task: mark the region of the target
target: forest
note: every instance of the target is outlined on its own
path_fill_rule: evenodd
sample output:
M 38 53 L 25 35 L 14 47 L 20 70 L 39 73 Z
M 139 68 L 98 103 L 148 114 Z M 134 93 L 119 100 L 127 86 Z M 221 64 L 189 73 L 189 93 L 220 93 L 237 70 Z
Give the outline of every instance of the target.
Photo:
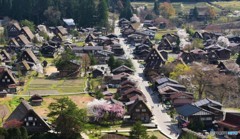
M 27 19 L 32 21 L 36 24 L 42 24 L 42 23 L 50 25 L 56 25 L 60 23 L 62 18 L 73 18 L 77 24 L 77 25 L 85 27 L 86 26 L 92 26 L 99 25 L 103 26 L 107 23 L 108 13 L 108 9 L 107 0 L 0 0 L 0 17 L 4 17 L 7 16 L 13 19 L 20 20 Z

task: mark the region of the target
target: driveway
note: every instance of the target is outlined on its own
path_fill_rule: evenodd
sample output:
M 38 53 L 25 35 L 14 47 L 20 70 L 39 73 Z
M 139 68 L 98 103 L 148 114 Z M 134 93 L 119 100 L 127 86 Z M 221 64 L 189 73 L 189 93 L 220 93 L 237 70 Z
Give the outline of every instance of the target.
M 148 81 L 145 78 L 143 74 L 143 68 L 140 68 L 140 65 L 137 60 L 133 59 L 133 54 L 132 56 L 131 52 L 133 48 L 130 48 L 130 46 L 126 44 L 125 43 L 123 38 L 120 38 L 120 43 L 124 50 L 125 51 L 125 55 L 131 59 L 135 69 L 135 75 L 138 80 L 140 89 L 144 94 L 146 97 L 148 105 L 151 106 L 152 112 L 154 116 L 154 123 L 157 124 L 159 130 L 168 137 L 172 139 L 177 139 L 178 135 L 179 135 L 180 131 L 177 127 L 177 126 L 172 123 L 171 120 L 170 116 L 168 115 L 162 106 L 159 102 L 160 101 L 156 94 L 153 94 L 152 90 L 149 87 Z M 116 26 L 115 28 L 115 32 L 114 33 L 119 36 L 121 35 L 120 30 L 120 28 Z

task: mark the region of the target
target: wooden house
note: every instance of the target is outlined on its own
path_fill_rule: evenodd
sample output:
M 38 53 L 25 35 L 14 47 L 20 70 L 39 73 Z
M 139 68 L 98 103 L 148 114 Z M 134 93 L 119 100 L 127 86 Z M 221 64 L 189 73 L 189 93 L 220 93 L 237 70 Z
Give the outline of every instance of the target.
M 9 54 L 6 50 L 2 50 L 0 53 L 1 57 L 1 61 L 7 63 L 9 63 L 11 60 L 11 58 Z
M 75 21 L 74 23 L 74 19 L 69 18 L 71 19 L 65 19 L 64 17 L 63 21 L 64 23 L 64 27 L 68 29 L 66 30 L 70 30 L 68 31 L 73 30 L 74 30 L 76 26 Z
M 189 52 L 182 51 L 179 55 L 179 56 L 185 63 L 186 64 L 190 64 L 195 61 L 195 58 L 193 53 Z
M 43 45 L 40 50 L 41 54 L 45 57 L 47 57 L 54 58 L 58 53 L 58 48 L 56 46 L 48 45 Z
M 207 57 L 209 65 L 210 64 L 218 64 L 219 57 L 218 56 L 215 51 L 211 51 L 207 53 Z
M 240 113 L 233 113 L 227 112 L 225 115 L 225 116 L 224 120 L 221 120 L 217 121 L 218 129 L 218 131 L 228 131 L 226 132 L 231 131 L 240 131 Z M 231 138 L 234 139 L 239 139 L 240 137 L 240 136 L 239 132 L 238 132 L 237 136 L 235 132 L 235 135 L 231 135 Z
M 21 27 L 18 22 L 12 22 L 14 23 L 10 23 L 7 28 L 8 36 L 10 38 L 14 38 L 18 36 L 19 34 L 20 36 L 21 31 Z
M 54 33 L 55 35 L 60 33 L 62 35 L 60 36 L 64 36 L 68 35 L 68 33 L 67 29 L 62 26 L 59 26 L 55 27 Z
M 27 75 L 27 74 L 29 70 L 30 72 L 31 68 L 27 61 L 25 60 L 21 61 L 20 61 L 15 64 L 15 68 L 13 68 L 17 71 L 20 71 L 22 75 Z
M 29 42 L 31 42 L 33 40 L 34 36 L 34 35 L 30 29 L 28 28 L 30 27 L 24 26 L 26 27 L 22 27 L 21 34 L 25 35 Z
M 230 59 L 231 54 L 231 50 L 226 48 L 222 48 L 224 49 L 220 49 L 216 50 L 216 54 L 218 55 L 220 61 L 221 60 L 226 60 Z
M 5 122 L 5 123 L 9 122 L 13 120 L 16 120 L 22 123 L 21 127 L 22 126 L 25 127 L 29 134 L 36 133 L 41 133 L 46 132 L 50 130 L 51 130 L 50 126 L 43 120 L 41 116 L 38 115 L 28 103 L 24 100 L 22 100 L 18 106 L 16 108 L 10 115 Z
M 194 103 L 192 104 L 203 109 L 210 111 L 215 114 L 215 120 L 219 120 L 223 119 L 223 111 L 221 110 L 222 108 L 222 104 L 218 102 L 208 98 L 207 98 L 197 101 Z
M 168 83 L 177 84 L 179 83 L 175 80 L 165 77 L 158 77 L 154 82 L 153 84 L 154 88 L 154 90 L 157 90 L 157 87 L 164 84 L 164 83 Z
M 85 40 L 85 43 L 88 43 L 94 41 L 97 37 L 92 34 L 88 34 Z
M 122 30 L 121 32 L 123 37 L 126 37 L 131 34 L 135 32 L 137 30 L 131 25 L 129 25 L 123 29 Z
M 73 60 L 71 61 L 69 61 L 62 66 L 57 69 L 59 72 L 59 77 L 72 77 L 74 78 L 78 77 L 79 73 L 80 75 L 81 69 L 81 65 L 79 61 Z
M 170 97 L 172 106 L 176 108 L 177 107 L 184 106 L 182 105 L 190 104 L 194 102 L 194 99 L 193 94 L 184 92 L 177 92 L 179 93 L 172 94 Z
M 112 76 L 111 77 L 110 79 L 105 82 L 107 82 L 111 84 L 119 85 L 120 83 L 128 79 L 130 75 L 130 74 L 123 72 L 122 73 L 116 74 Z
M 115 74 L 123 73 L 124 71 L 124 73 L 133 74 L 134 72 L 134 70 L 124 65 L 121 66 L 116 68 L 112 70 L 112 73 Z
M 205 6 L 203 7 L 196 7 L 192 9 L 190 9 L 189 16 L 190 19 L 204 20 L 208 19 L 209 15 L 209 8 Z
M 42 101 L 43 103 L 43 98 L 39 95 L 37 94 L 35 94 L 32 96 L 31 97 L 29 100 L 31 105 L 33 106 L 37 106 L 41 105 Z
M 21 55 L 18 59 L 18 61 L 23 61 L 23 60 L 27 61 L 30 66 L 32 67 L 34 65 L 39 63 L 39 61 L 32 51 L 31 49 L 25 49 L 22 53 Z
M 140 99 L 141 100 L 136 100 L 133 104 L 129 106 L 128 111 L 129 116 L 130 114 L 130 118 L 133 122 L 140 121 L 144 123 L 150 123 L 151 121 L 151 117 L 153 116 L 151 111 L 150 109 L 144 101 Z
M 203 37 L 202 33 L 201 33 L 197 31 L 193 34 L 193 38 L 198 39 L 203 39 Z
M 150 69 L 158 69 L 163 65 L 164 65 L 167 59 L 167 53 L 163 51 L 161 51 L 162 53 L 155 48 L 153 48 L 149 53 L 145 60 L 145 64 L 146 62 L 145 67 L 146 67 L 145 70 Z
M 16 93 L 17 91 L 17 90 L 16 86 L 17 82 L 13 75 L 11 71 L 5 67 L 0 67 L 0 90 L 5 90 L 9 93 Z
M 92 77 L 95 78 L 99 77 L 103 77 L 105 73 L 103 69 L 99 68 L 97 68 L 93 70 L 92 73 Z
M 149 38 L 147 38 L 149 37 L 145 38 L 142 40 L 142 44 L 150 46 L 152 48 L 154 44 L 153 44 Z
M 144 95 L 141 90 L 140 90 L 135 87 L 133 87 L 123 92 L 121 92 L 120 97 L 121 95 L 120 99 L 121 101 L 126 102 L 132 101 L 133 96 L 134 98 L 138 98 L 138 96 L 141 97 L 145 102 L 146 100 L 146 99 Z
M 180 107 L 177 107 L 176 110 L 178 114 L 179 115 L 177 119 L 178 119 L 178 126 L 181 127 L 186 127 L 189 123 L 193 122 L 193 124 L 197 121 L 202 121 L 206 129 L 207 128 L 211 128 L 213 125 L 214 117 L 215 117 L 214 113 L 211 112 L 196 106 L 191 104 L 187 104 Z
M 8 43 L 9 46 L 23 46 L 31 44 L 30 43 L 30 42 L 25 35 L 21 34 L 22 35 L 19 35 L 15 38 L 11 38 Z

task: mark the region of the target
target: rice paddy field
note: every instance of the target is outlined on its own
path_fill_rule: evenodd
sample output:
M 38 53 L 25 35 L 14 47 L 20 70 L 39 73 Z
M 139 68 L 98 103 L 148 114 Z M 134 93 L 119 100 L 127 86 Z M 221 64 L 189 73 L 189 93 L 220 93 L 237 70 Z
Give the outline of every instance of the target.
M 41 92 L 41 91 L 47 94 L 54 92 L 65 93 L 76 93 L 83 92 L 86 85 L 86 79 L 84 78 L 80 78 L 82 79 L 63 79 L 59 80 L 41 79 L 32 79 L 28 84 L 26 88 L 25 94 L 29 94 L 27 93 L 32 92 L 36 91 Z

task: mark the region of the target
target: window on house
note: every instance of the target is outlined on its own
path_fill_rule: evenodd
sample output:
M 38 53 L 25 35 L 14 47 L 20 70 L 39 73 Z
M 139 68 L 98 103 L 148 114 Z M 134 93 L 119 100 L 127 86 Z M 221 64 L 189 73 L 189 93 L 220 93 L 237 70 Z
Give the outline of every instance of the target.
M 142 112 L 146 112 L 146 109 L 142 109 Z
M 10 82 L 10 79 L 7 79 L 7 82 Z
M 2 79 L 2 82 L 5 82 L 5 79 Z
M 26 122 L 26 126 L 29 126 L 29 124 L 30 123 Z
M 7 76 L 5 76 L 5 79 L 7 79 Z
M 136 109 L 136 112 L 139 112 L 140 110 L 141 109 Z
M 33 120 L 33 117 L 28 117 L 28 120 L 31 121 Z

